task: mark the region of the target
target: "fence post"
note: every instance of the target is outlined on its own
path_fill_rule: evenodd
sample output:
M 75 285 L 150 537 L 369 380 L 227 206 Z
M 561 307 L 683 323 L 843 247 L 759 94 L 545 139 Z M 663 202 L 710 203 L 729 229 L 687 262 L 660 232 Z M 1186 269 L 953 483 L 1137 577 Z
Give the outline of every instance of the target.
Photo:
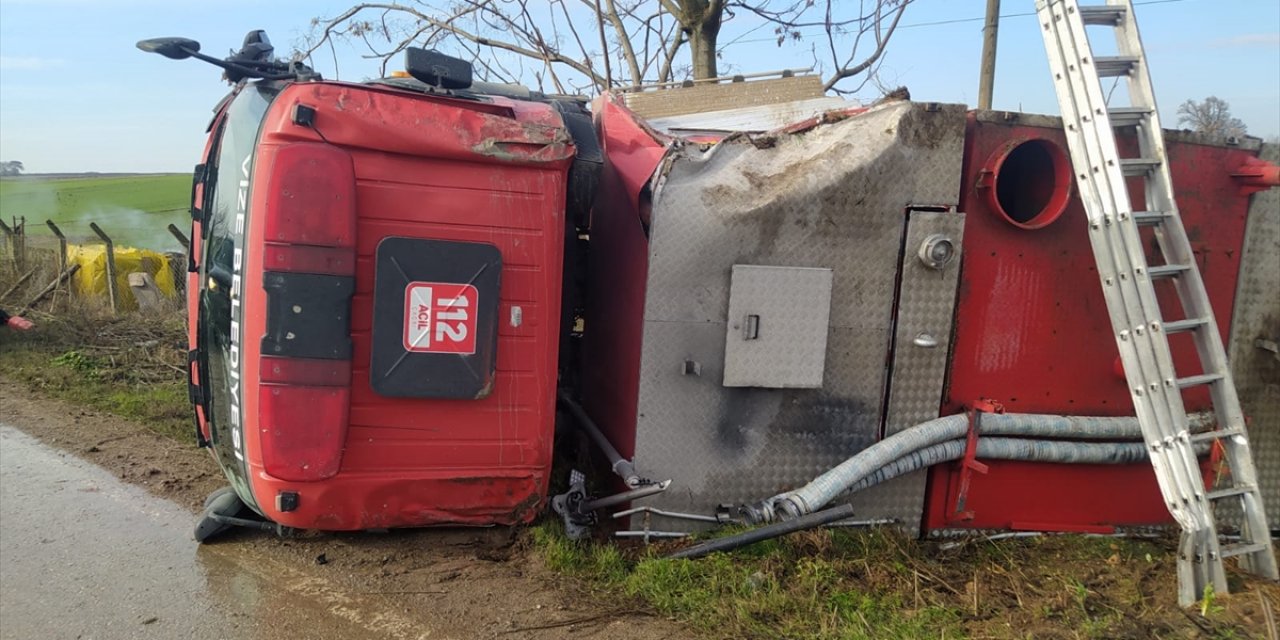
M 114 254 L 114 248 L 112 240 L 101 229 L 95 222 L 90 222 L 90 227 L 95 233 L 105 244 L 108 287 L 108 291 L 113 314 L 118 312 L 119 306 L 116 276 L 116 268 Z
M 58 239 L 59 246 L 58 263 L 58 273 L 60 274 L 66 271 L 67 267 L 67 240 L 65 236 L 58 226 L 51 220 L 46 220 L 47 225 L 51 231 Z M 68 286 L 68 299 L 70 299 L 74 287 Z
M 13 218 L 14 223 L 13 227 L 14 233 L 12 237 L 14 244 L 13 249 L 15 265 L 19 272 L 25 270 L 26 264 L 25 260 L 26 256 L 25 247 L 25 216 Z
M 25 216 L 20 220 L 15 216 L 12 220 L 12 226 L 0 219 L 0 230 L 6 235 L 15 271 L 19 272 L 23 271 L 25 264 Z
M 7 247 L 8 246 L 12 252 L 14 245 L 14 230 L 0 218 L 0 232 L 4 233 Z M 18 271 L 16 263 L 16 254 L 10 257 L 12 257 L 14 261 L 15 272 Z
M 190 246 L 190 242 L 184 233 L 173 224 L 171 222 L 168 226 L 168 230 L 181 245 L 185 250 L 189 250 Z
M 66 270 L 67 254 L 67 241 L 65 236 L 52 220 L 47 220 L 46 223 L 54 235 L 58 238 L 59 246 L 59 254 L 58 261 L 59 267 L 58 272 L 61 273 Z

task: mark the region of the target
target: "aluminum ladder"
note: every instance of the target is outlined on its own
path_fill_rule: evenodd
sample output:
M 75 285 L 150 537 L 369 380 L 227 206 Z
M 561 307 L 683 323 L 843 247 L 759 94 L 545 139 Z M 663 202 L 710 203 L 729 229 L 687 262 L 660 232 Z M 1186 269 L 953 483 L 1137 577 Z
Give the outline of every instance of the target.
M 1178 558 L 1179 602 L 1185 607 L 1199 600 L 1210 587 L 1216 594 L 1228 591 L 1222 560 L 1238 555 L 1243 569 L 1274 580 L 1280 578 L 1243 417 L 1223 345 L 1206 290 L 1175 201 L 1154 94 L 1130 0 L 1108 0 L 1102 5 L 1080 7 L 1077 0 L 1037 0 L 1036 6 L 1061 111 L 1078 189 L 1086 212 L 1091 244 L 1130 392 L 1164 500 L 1182 530 Z M 1191 435 L 1181 391 L 1207 385 L 1216 414 L 1217 430 Z M 1195 450 L 1214 441 L 1221 443 L 1230 481 L 1226 487 L 1207 491 Z M 1212 504 L 1227 499 L 1239 500 L 1243 516 L 1239 543 L 1219 543 Z M 1186 332 L 1194 338 L 1202 372 L 1180 377 L 1175 371 L 1167 335 Z M 1094 57 L 1086 32 L 1086 25 L 1109 26 L 1115 31 L 1117 55 Z M 1171 280 L 1181 304 L 1183 318 L 1165 321 L 1157 302 L 1155 281 Z M 1100 83 L 1100 77 L 1126 77 L 1130 106 L 1109 106 Z M 1122 158 L 1118 153 L 1113 127 L 1137 127 L 1139 158 Z M 1126 177 L 1139 177 L 1144 181 L 1146 211 L 1133 211 L 1126 186 Z M 1138 227 L 1153 226 L 1159 256 L 1149 262 Z

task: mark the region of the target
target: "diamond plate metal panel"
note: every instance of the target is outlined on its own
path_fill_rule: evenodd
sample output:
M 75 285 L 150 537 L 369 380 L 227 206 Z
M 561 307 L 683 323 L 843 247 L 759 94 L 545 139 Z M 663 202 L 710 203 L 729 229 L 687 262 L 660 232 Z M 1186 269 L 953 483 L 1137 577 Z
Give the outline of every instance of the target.
M 964 213 L 922 211 L 910 211 L 902 261 L 894 351 L 885 434 L 891 435 L 909 427 L 938 417 L 941 404 L 952 331 L 965 219 Z M 954 249 L 951 258 L 939 269 L 926 265 L 919 256 L 918 249 L 934 236 L 942 236 L 950 241 Z
M 1280 342 L 1280 188 L 1256 193 L 1250 202 L 1229 345 L 1229 358 L 1242 409 L 1248 418 L 1248 433 L 1269 523 L 1272 528 L 1280 527 L 1280 357 L 1258 341 Z M 1238 526 L 1240 522 L 1240 507 L 1236 500 L 1223 500 L 1216 505 L 1217 515 L 1223 522 Z M 1273 162 L 1280 162 L 1280 145 L 1263 144 L 1260 157 Z
M 733 265 L 731 275 L 730 297 L 725 338 L 725 361 L 723 383 L 727 387 L 822 388 L 830 309 L 832 271 L 827 269 Z
M 910 211 L 902 260 L 892 368 L 889 382 L 885 434 L 891 435 L 909 427 L 938 417 L 941 404 L 950 347 L 964 227 L 964 213 Z M 918 530 L 923 513 L 927 471 L 919 471 L 882 488 L 878 499 L 882 511 L 898 510 L 897 518 L 905 529 Z M 939 269 L 926 265 L 920 256 L 920 247 L 937 235 L 948 239 L 954 248 L 952 257 Z
M 634 461 L 646 476 L 675 479 L 672 489 L 644 502 L 658 508 L 707 513 L 720 503 L 749 503 L 801 485 L 876 441 L 881 433 L 896 276 L 900 267 L 906 207 L 912 204 L 954 205 L 958 195 L 964 131 L 964 107 L 898 102 L 801 134 L 765 139 L 733 138 L 710 148 L 689 145 L 676 150 L 654 194 Z M 735 264 L 831 269 L 830 324 L 821 389 L 778 389 L 723 386 L 731 270 Z M 922 479 L 905 477 L 854 498 L 859 517 L 898 517 L 914 524 L 921 514 L 918 498 L 899 500 L 901 483 L 918 492 Z M 656 519 L 655 528 L 688 529 L 689 523 Z

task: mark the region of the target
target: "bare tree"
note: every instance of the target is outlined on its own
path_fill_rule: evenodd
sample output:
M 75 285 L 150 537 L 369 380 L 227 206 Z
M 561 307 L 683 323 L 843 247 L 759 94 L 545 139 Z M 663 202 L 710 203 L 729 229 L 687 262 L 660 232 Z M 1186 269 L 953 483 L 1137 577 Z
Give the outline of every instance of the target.
M 1225 101 L 1215 96 L 1209 96 L 1202 102 L 1188 100 L 1180 105 L 1177 110 L 1179 125 L 1188 127 L 1197 132 L 1226 137 L 1240 137 L 1246 134 L 1246 126 L 1243 121 L 1231 115 L 1229 104 Z
M 910 0 L 556 0 L 406 0 L 402 2 L 363 2 L 331 18 L 313 18 L 311 33 L 296 54 L 300 59 L 315 56 L 327 49 L 337 66 L 336 40 L 354 43 L 367 57 L 382 60 L 384 74 L 387 60 L 412 45 L 434 48 L 472 60 L 481 79 L 502 82 L 520 82 L 562 93 L 602 90 L 690 78 L 702 79 L 719 77 L 724 48 L 719 41 L 722 25 L 737 20 L 751 32 L 770 27 L 779 46 L 810 37 L 818 38 L 830 66 L 825 88 L 844 93 L 857 90 L 873 75 Z M 678 62 L 687 48 L 689 63 Z

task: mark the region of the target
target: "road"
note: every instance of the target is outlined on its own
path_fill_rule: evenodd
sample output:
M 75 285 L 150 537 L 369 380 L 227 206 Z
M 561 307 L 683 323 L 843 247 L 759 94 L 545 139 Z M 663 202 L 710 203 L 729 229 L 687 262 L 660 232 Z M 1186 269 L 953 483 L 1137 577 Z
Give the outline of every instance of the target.
M 191 538 L 192 513 L 120 481 L 98 467 L 44 445 L 12 427 L 0 424 L 0 639 L 55 638 L 94 640 L 149 638 L 252 638 L 259 639 L 416 638 L 429 636 L 395 612 L 329 587 L 324 580 L 292 569 L 233 554 L 230 546 L 197 546 Z

